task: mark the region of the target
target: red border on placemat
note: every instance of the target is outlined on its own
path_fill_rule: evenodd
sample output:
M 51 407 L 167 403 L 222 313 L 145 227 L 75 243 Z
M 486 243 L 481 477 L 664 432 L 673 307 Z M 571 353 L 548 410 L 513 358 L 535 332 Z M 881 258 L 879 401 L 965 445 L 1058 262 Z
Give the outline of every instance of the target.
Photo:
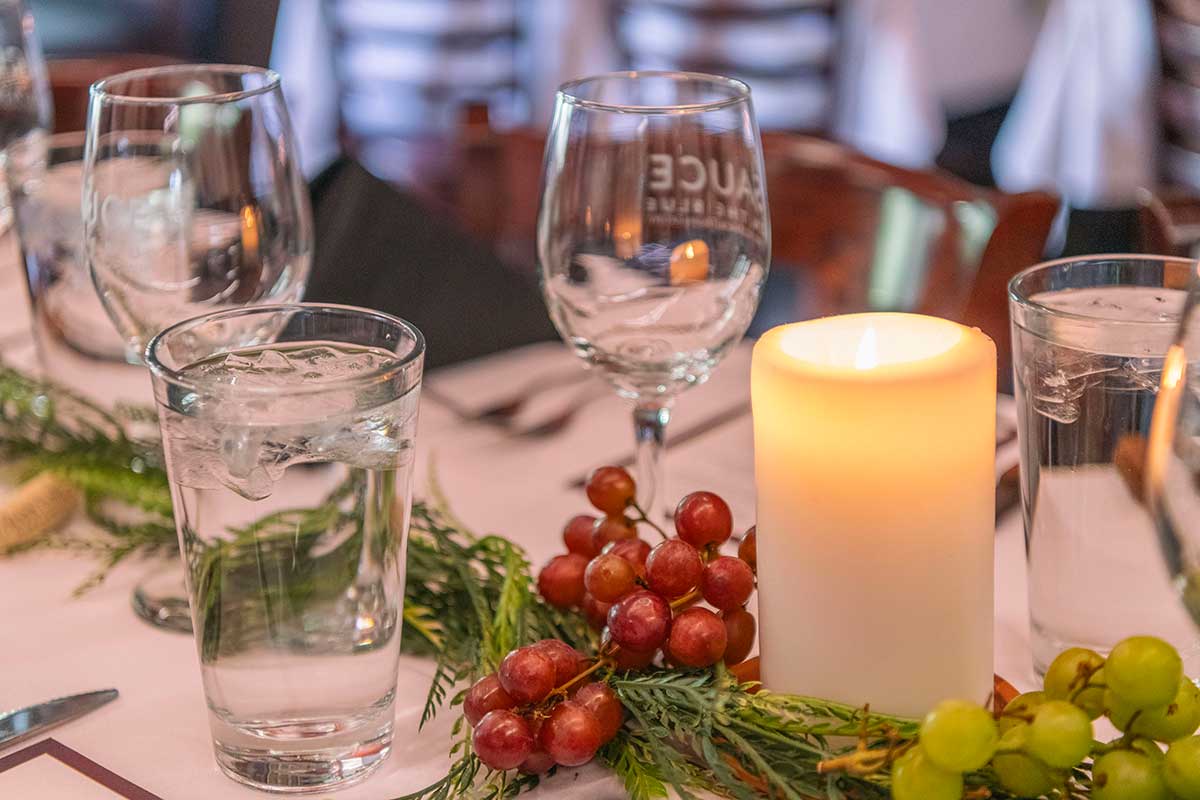
M 7 756 L 0 757 L 0 772 L 8 770 L 42 755 L 48 755 L 99 784 L 131 800 L 161 800 L 163 799 L 136 785 L 56 740 L 52 738 L 47 738 Z

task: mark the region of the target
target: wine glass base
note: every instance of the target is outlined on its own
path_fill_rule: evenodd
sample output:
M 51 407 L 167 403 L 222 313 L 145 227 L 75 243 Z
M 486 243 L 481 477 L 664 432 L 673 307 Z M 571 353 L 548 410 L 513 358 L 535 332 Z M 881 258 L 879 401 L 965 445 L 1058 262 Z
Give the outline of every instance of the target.
M 149 575 L 139 583 L 132 594 L 131 601 L 134 612 L 142 619 L 155 627 L 177 632 L 190 634 L 192 630 L 192 621 L 182 571 L 176 564 L 170 567 L 158 570 Z

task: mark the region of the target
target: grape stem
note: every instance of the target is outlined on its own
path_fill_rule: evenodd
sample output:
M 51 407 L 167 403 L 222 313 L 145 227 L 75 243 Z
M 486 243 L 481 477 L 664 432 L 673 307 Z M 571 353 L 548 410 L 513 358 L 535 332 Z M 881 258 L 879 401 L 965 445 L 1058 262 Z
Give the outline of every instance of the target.
M 559 695 L 565 696 L 570 688 L 574 685 L 603 667 L 612 663 L 610 659 L 602 656 L 595 661 L 592 665 L 552 691 L 549 696 L 552 697 Z
M 631 500 L 629 506 L 635 510 L 639 516 L 631 521 L 635 523 L 645 523 L 654 529 L 665 540 L 670 538 L 663 528 L 648 517 L 646 513 L 637 502 L 636 500 Z
M 701 597 L 701 593 L 699 589 L 694 589 L 674 600 L 670 601 L 670 607 L 673 612 L 689 606 L 699 601 Z
M 838 757 L 821 761 L 817 766 L 818 773 L 841 772 L 859 776 L 868 775 L 879 771 L 891 764 L 901 755 L 916 744 L 915 740 L 902 740 L 893 729 L 887 728 L 888 744 L 887 749 L 870 749 L 869 744 L 870 720 L 870 705 L 866 704 L 862 710 L 863 715 L 856 748 L 854 752 Z

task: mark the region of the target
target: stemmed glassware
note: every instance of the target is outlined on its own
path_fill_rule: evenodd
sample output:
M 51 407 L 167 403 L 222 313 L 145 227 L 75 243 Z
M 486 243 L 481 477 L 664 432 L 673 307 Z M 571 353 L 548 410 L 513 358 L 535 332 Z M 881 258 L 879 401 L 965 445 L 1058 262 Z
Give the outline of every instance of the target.
M 656 491 L 662 492 L 661 459 L 672 403 L 679 392 L 705 381 L 730 349 L 742 338 L 756 309 L 770 261 L 770 233 L 761 144 L 747 85 L 727 78 L 682 72 L 621 72 L 569 82 L 559 89 L 545 153 L 537 242 L 543 292 L 556 328 L 578 356 L 605 376 L 621 396 L 633 401 L 640 507 L 650 509 Z
M 1169 572 L 1192 618 L 1200 626 L 1200 264 L 1194 263 L 1177 334 L 1165 358 L 1146 445 L 1144 476 L 1147 502 L 1152 512 Z
M 150 338 L 171 324 L 211 311 L 270 302 L 287 303 L 300 299 L 310 268 L 313 235 L 308 193 L 300 168 L 292 129 L 277 73 L 256 67 L 221 65 L 177 65 L 128 71 L 97 82 L 91 89 L 84 159 L 82 210 L 86 259 L 102 303 L 125 342 L 127 359 L 139 364 Z M 152 585 L 144 582 L 134 597 L 135 609 L 151 622 L 182 630 L 191 627 L 181 581 L 172 574 Z

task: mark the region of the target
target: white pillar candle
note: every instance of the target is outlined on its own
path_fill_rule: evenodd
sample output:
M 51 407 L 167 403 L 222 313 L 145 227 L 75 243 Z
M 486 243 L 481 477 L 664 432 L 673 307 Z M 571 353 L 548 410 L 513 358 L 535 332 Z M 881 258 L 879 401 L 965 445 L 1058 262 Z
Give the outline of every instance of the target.
M 752 390 L 755 444 L 762 681 L 769 690 L 822 697 L 900 715 L 921 716 L 941 699 L 958 698 L 984 703 L 993 688 L 993 561 L 996 350 L 991 340 L 980 332 L 946 320 L 917 315 L 882 313 L 833 317 L 774 328 L 759 339 L 753 353 Z

